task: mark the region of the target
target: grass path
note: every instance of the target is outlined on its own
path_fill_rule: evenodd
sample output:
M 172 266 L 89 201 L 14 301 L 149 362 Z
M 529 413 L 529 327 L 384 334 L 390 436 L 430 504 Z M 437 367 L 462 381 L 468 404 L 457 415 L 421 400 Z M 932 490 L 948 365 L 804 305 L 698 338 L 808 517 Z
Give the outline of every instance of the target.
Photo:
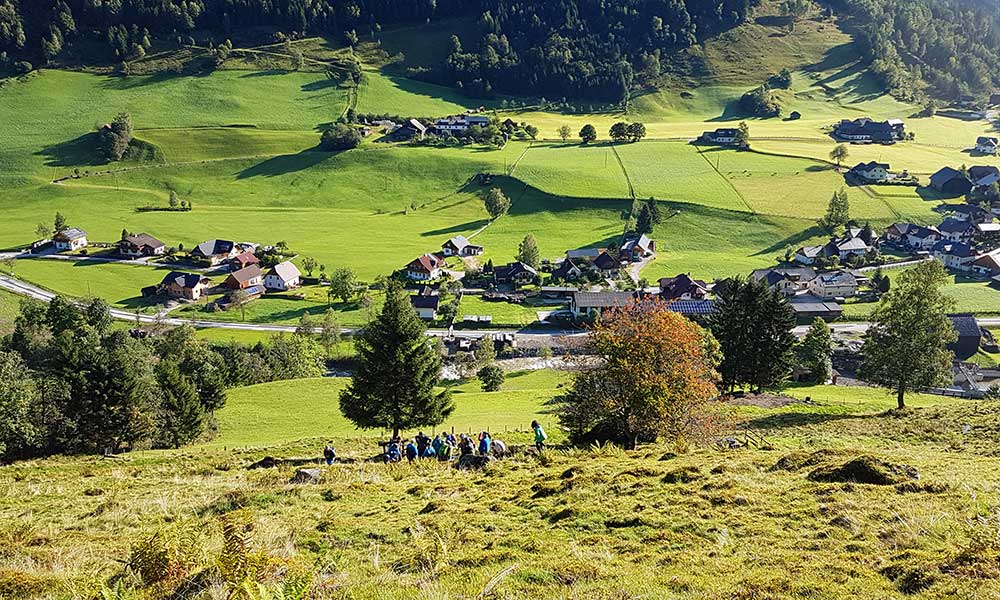
M 636 200 L 636 195 L 634 187 L 620 155 L 617 150 L 614 143 L 611 144 L 611 149 L 621 169 L 629 191 L 629 195 L 632 200 Z
M 735 186 L 730 179 L 724 176 L 715 164 L 702 152 L 701 148 L 696 146 L 696 150 L 701 157 L 707 162 L 712 169 L 733 191 L 750 213 L 756 214 L 756 212 L 740 191 Z

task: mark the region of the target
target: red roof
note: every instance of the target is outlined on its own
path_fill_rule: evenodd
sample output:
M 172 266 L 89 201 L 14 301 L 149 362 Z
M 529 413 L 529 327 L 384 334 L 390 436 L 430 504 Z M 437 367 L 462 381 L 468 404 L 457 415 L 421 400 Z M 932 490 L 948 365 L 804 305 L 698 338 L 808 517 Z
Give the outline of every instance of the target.
M 413 271 L 419 271 L 429 273 L 442 266 L 443 262 L 440 258 L 432 254 L 425 254 L 417 258 L 407 265 L 407 269 Z

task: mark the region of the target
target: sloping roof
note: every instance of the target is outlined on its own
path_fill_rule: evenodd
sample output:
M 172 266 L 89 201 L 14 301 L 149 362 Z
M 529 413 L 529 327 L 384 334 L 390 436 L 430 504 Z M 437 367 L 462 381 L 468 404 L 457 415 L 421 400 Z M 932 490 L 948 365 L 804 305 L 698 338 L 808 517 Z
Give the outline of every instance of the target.
M 504 265 L 496 267 L 494 269 L 495 276 L 499 279 L 509 279 L 522 274 L 527 274 L 533 276 L 537 275 L 537 271 L 530 266 L 522 262 L 517 261 Z
M 226 240 L 213 239 L 200 243 L 191 253 L 207 257 L 224 254 L 229 254 L 235 246 L 234 242 Z
M 254 264 L 238 270 L 230 274 L 230 277 L 241 283 L 246 283 L 252 279 L 262 277 L 262 271 L 258 265 Z
M 856 165 L 850 170 L 855 171 L 867 171 L 878 168 L 889 170 L 890 166 L 888 163 L 880 163 L 876 161 L 870 161 L 872 162 L 865 163 L 863 162 Z
M 796 253 L 797 254 L 807 258 L 815 258 L 821 255 L 821 254 L 825 246 L 805 246 L 798 249 Z
M 406 269 L 417 271 L 422 271 L 428 273 L 441 267 L 443 261 L 435 255 L 431 254 L 424 254 L 409 263 Z
M 987 145 L 998 146 L 998 139 L 995 137 L 979 136 L 976 142 L 977 146 L 983 146 Z
M 844 286 L 857 285 L 857 281 L 854 275 L 850 271 L 841 270 L 832 272 L 820 274 L 812 281 L 814 281 L 824 286 Z
M 411 303 L 415 308 L 422 309 L 430 309 L 437 310 L 440 302 L 440 296 L 436 295 L 424 295 L 411 295 L 410 298 Z
M 161 282 L 162 286 L 176 285 L 182 288 L 193 289 L 203 281 L 207 281 L 209 279 L 199 274 L 180 272 L 171 272 L 165 276 Z
M 609 253 L 605 252 L 599 255 L 594 261 L 594 266 L 602 270 L 613 270 L 621 268 L 621 262 L 619 259 L 612 257 Z
M 86 237 L 86 233 L 82 230 L 78 228 L 70 228 L 57 232 L 52 238 L 61 241 L 71 241 L 84 238 Z
M 965 337 L 981 337 L 981 331 L 975 317 L 970 314 L 956 314 L 954 315 L 948 315 L 951 321 L 960 338 Z
M 975 251 L 967 244 L 960 242 L 952 242 L 947 240 L 943 240 L 936 243 L 932 248 L 933 252 L 962 258 L 966 258 L 975 255 Z
M 128 236 L 123 240 L 137 247 L 147 246 L 153 248 L 165 247 L 164 243 L 156 238 L 145 233 Z
M 969 179 L 978 184 L 979 181 L 989 177 L 1000 177 L 1000 169 L 995 166 L 973 166 L 968 169 L 968 173 Z
M 552 271 L 551 275 L 555 277 L 565 278 L 568 274 L 574 270 L 580 271 L 580 269 L 572 259 L 566 258 Z
M 675 299 L 687 294 L 703 296 L 708 292 L 708 285 L 703 281 L 691 278 L 689 274 L 681 274 L 674 277 L 660 279 L 659 284 L 661 291 L 661 296 L 667 299 Z
M 676 300 L 668 303 L 666 309 L 687 316 L 696 315 L 709 315 L 713 313 L 715 308 L 715 302 L 712 300 Z
M 584 248 L 582 249 L 569 250 L 565 253 L 567 258 L 576 259 L 592 260 L 598 256 L 603 251 L 599 248 Z
M 808 281 L 816 277 L 816 273 L 814 269 L 807 267 L 780 267 L 768 269 L 757 269 L 752 272 L 751 277 L 754 281 L 758 281 L 767 278 L 771 272 L 775 272 L 787 276 L 792 279 L 797 279 L 803 281 Z
M 245 266 L 252 264 L 258 264 L 260 261 L 258 257 L 250 250 L 239 253 L 230 260 L 238 262 L 242 265 Z
M 270 270 L 269 275 L 274 275 L 284 282 L 288 282 L 300 277 L 301 277 L 301 273 L 297 267 L 290 261 L 285 261 L 276 265 Z
M 426 127 L 416 119 L 410 118 L 407 123 L 407 126 L 412 128 L 417 131 L 422 133 L 426 131 Z
M 907 233 L 907 235 L 922 239 L 932 236 L 940 236 L 941 232 L 933 227 L 927 227 L 911 224 Z
M 932 186 L 939 187 L 954 179 L 959 178 L 965 179 L 961 172 L 950 167 L 943 167 L 932 175 L 930 178 L 930 182 Z
M 944 220 L 938 227 L 938 230 L 944 233 L 956 233 L 968 231 L 973 228 L 973 225 L 967 221 L 950 217 Z
M 983 268 L 987 269 L 990 275 L 996 274 L 1000 274 L 1000 256 L 987 254 L 982 256 L 970 264 L 971 266 Z

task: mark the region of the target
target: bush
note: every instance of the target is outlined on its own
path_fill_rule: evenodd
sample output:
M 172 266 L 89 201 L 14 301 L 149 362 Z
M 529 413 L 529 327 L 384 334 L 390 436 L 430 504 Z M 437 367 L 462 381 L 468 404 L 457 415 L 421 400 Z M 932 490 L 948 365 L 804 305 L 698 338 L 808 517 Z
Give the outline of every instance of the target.
M 773 117 L 780 116 L 782 110 L 778 96 L 767 85 L 762 85 L 744 94 L 739 101 L 739 105 L 742 110 L 748 114 L 760 117 Z
M 338 123 L 331 128 L 324 131 L 321 136 L 321 141 L 320 145 L 322 149 L 332 151 L 337 151 L 353 149 L 359 146 L 362 138 L 359 132 L 354 128 L 348 125 L 342 123 Z
M 482 390 L 488 392 L 498 391 L 502 385 L 505 379 L 505 373 L 500 367 L 494 364 L 490 364 L 482 368 L 476 373 L 481 382 Z
M 33 66 L 30 62 L 24 61 L 17 61 L 13 66 L 15 72 L 19 74 L 27 74 L 33 70 Z

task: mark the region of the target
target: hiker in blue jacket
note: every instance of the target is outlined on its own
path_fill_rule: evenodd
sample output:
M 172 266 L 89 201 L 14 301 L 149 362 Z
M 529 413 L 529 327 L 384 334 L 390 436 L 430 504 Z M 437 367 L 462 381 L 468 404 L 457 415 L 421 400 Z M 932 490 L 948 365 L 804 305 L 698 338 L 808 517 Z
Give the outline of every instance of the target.
M 478 451 L 481 456 L 486 456 L 490 455 L 492 445 L 492 441 L 490 436 L 488 432 L 482 431 L 479 437 L 479 442 Z
M 407 440 L 407 442 L 404 449 L 404 453 L 407 460 L 412 463 L 419 455 L 418 449 L 415 443 L 411 440 Z

